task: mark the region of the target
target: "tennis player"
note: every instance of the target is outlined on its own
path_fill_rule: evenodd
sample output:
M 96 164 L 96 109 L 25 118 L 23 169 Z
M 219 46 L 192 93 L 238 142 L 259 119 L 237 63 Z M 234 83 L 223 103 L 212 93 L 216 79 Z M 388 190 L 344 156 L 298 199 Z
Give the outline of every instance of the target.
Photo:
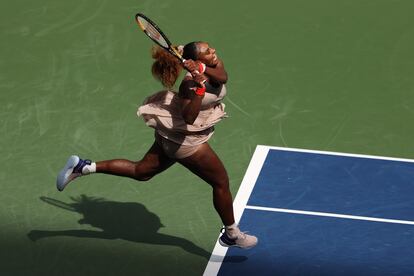
M 258 241 L 256 237 L 240 231 L 234 219 L 232 200 L 227 173 L 220 159 L 209 145 L 208 141 L 214 132 L 214 125 L 225 117 L 224 104 L 220 102 L 226 94 L 227 73 L 222 62 L 218 57 L 215 49 L 205 42 L 193 42 L 178 48 L 185 60 L 182 65 L 177 59 L 161 48 L 153 47 L 152 56 L 155 60 L 152 66 L 152 75 L 161 82 L 166 89 L 148 97 L 139 108 L 137 114 L 142 117 L 147 125 L 155 129 L 155 141 L 149 150 L 140 161 L 131 161 L 123 159 L 117 159 L 94 162 L 82 159 L 75 155 L 71 156 L 57 177 L 57 190 L 62 191 L 70 181 L 78 177 L 95 173 L 100 173 L 128 177 L 140 181 L 146 181 L 178 162 L 212 186 L 213 192 L 213 204 L 224 225 L 224 230 L 219 240 L 221 245 L 227 247 L 238 247 L 246 249 L 255 246 Z M 182 80 L 178 92 L 173 92 L 172 88 L 179 76 L 183 66 L 189 71 Z

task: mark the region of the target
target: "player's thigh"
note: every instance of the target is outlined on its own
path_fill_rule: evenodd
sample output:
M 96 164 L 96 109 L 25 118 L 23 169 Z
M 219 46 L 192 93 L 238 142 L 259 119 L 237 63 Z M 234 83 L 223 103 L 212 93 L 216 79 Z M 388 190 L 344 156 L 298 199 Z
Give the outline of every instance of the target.
M 151 147 L 141 160 L 136 163 L 136 167 L 137 171 L 142 172 L 149 175 L 154 175 L 159 173 L 165 170 L 171 166 L 177 161 L 168 157 L 164 152 L 161 146 L 155 141 Z
M 213 186 L 219 185 L 223 187 L 228 187 L 228 181 L 229 183 L 227 172 L 221 160 L 214 151 L 207 143 L 203 143 L 205 144 L 200 145 L 197 151 L 192 155 L 187 158 L 176 160 L 181 164 L 208 183 Z

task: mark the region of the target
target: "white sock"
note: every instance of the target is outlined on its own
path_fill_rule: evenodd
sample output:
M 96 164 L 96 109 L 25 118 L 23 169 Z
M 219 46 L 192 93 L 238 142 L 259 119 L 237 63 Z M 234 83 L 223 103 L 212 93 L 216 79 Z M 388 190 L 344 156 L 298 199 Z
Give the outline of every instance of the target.
M 97 172 L 96 171 L 96 164 L 97 163 L 93 162 L 89 165 L 85 165 L 82 169 L 82 173 L 83 175 L 87 175 L 93 173 Z
M 239 226 L 235 223 L 229 226 L 225 226 L 225 230 L 228 235 L 232 238 L 235 237 L 239 234 L 240 230 L 238 227 Z

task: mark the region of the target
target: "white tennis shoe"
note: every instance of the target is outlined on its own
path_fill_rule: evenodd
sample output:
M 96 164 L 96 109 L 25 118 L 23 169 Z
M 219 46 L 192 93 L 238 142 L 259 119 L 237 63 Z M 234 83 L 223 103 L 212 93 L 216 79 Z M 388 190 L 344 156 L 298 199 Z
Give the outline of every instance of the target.
M 90 165 L 92 161 L 88 160 L 83 160 L 78 157 L 80 156 L 73 155 L 71 156 L 70 156 L 62 170 L 59 172 L 56 183 L 57 188 L 59 191 L 63 191 L 63 190 L 71 181 L 80 176 L 82 176 L 82 170 L 85 165 Z
M 254 235 L 249 235 L 244 232 L 237 230 L 235 234 L 233 235 L 228 234 L 226 230 L 219 239 L 220 246 L 221 245 L 225 247 L 238 247 L 244 249 L 249 249 L 257 245 L 258 241 L 257 237 L 253 236 Z

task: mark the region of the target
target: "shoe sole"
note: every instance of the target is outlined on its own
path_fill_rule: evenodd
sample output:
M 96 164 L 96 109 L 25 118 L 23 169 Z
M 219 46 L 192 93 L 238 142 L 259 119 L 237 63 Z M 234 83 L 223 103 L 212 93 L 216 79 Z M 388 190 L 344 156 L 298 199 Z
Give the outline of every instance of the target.
M 224 243 L 220 238 L 219 240 L 219 244 L 224 247 L 236 247 L 236 245 L 231 245 Z
M 71 155 L 73 156 L 70 156 L 65 165 L 58 175 L 57 179 L 56 184 L 58 191 L 63 191 L 63 190 L 70 181 L 72 179 L 69 179 L 70 175 L 72 174 L 75 167 L 79 162 L 80 158 L 75 155 Z
M 241 247 L 241 246 L 236 244 L 232 245 L 231 245 L 224 243 L 220 238 L 219 240 L 219 244 L 224 247 L 235 247 L 243 249 L 250 249 L 256 246 L 258 242 L 258 240 L 255 244 L 248 247 Z

